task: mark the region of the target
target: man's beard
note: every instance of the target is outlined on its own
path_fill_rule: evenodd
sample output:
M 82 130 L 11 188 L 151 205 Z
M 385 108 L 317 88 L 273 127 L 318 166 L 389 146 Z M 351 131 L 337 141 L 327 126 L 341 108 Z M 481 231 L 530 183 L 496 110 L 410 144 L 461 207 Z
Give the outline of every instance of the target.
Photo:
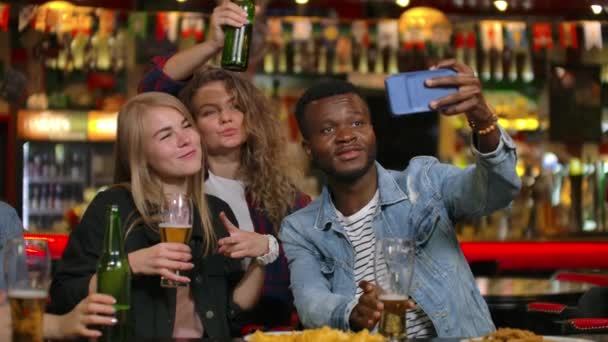
M 374 164 L 376 159 L 376 147 L 374 146 L 369 152 L 367 161 L 363 167 L 359 169 L 343 172 L 339 172 L 331 167 L 324 167 L 313 161 L 313 165 L 315 166 L 325 173 L 325 175 L 330 179 L 342 183 L 350 183 L 354 182 L 358 180 L 367 173 Z

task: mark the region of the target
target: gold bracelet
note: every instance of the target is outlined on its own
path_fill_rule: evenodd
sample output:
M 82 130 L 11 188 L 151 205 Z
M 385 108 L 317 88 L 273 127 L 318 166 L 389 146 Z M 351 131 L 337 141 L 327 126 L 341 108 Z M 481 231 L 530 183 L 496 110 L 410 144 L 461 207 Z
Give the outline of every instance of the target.
M 473 132 L 477 134 L 478 135 L 486 135 L 490 133 L 495 130 L 496 130 L 496 126 L 497 118 L 494 114 L 490 119 L 491 123 L 490 125 L 486 127 L 481 129 L 477 129 L 477 123 L 471 120 L 467 120 Z

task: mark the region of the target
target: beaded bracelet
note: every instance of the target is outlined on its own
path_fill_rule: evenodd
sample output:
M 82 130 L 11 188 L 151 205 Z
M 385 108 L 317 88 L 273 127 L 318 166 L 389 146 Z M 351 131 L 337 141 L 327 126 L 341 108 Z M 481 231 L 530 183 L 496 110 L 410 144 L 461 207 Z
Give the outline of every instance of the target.
M 490 125 L 486 127 L 481 129 L 477 129 L 477 123 L 469 119 L 468 122 L 470 126 L 474 133 L 478 135 L 486 135 L 490 133 L 495 130 L 496 130 L 496 125 L 497 119 L 496 115 L 492 115 L 492 117 L 488 120 L 492 121 Z

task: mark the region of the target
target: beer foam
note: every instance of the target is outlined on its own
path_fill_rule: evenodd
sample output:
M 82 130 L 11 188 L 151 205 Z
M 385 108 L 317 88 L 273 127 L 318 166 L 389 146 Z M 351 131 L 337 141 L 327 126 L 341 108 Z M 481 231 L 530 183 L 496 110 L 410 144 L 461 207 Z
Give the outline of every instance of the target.
M 160 223 L 159 226 L 159 228 L 163 228 L 182 229 L 191 229 L 193 225 L 181 224 L 164 223 Z
M 392 301 L 398 301 L 407 300 L 408 298 L 408 296 L 399 294 L 382 294 L 379 296 L 379 300 Z
M 36 299 L 47 298 L 47 292 L 46 290 L 34 289 L 12 289 L 8 290 L 8 296 L 9 298 L 32 299 Z

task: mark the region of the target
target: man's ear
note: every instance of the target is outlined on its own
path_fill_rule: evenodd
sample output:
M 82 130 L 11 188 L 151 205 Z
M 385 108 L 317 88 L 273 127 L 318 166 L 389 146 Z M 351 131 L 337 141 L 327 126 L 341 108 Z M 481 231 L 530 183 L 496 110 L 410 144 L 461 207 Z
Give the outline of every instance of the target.
M 309 159 L 312 160 L 311 153 L 310 145 L 309 144 L 308 140 L 304 138 L 301 143 L 302 147 L 304 150 Z

